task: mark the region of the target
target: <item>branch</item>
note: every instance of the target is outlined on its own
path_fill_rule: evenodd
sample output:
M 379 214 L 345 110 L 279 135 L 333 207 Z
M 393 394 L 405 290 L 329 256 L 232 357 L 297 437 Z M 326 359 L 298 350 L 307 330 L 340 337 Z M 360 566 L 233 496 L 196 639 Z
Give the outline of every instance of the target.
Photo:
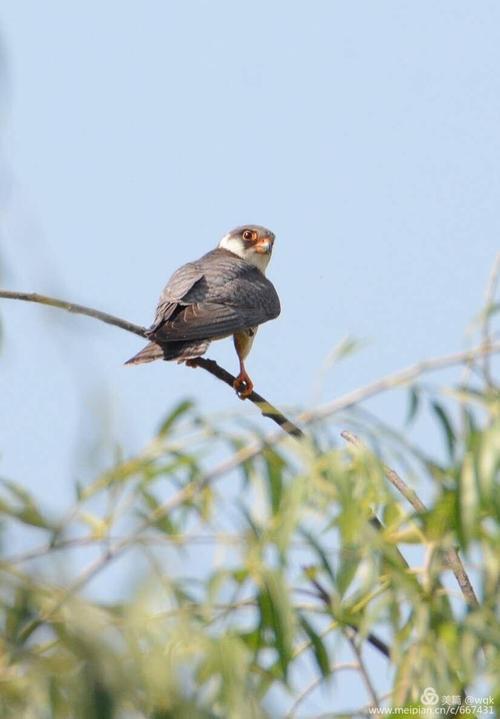
M 456 548 L 449 548 L 445 555 L 445 559 L 449 567 L 455 576 L 463 595 L 470 606 L 477 607 L 479 603 L 469 578 L 465 570 Z M 425 513 L 427 509 L 414 490 L 409 487 L 396 471 L 384 464 L 382 464 L 385 475 L 388 480 L 397 490 L 408 501 L 418 514 Z M 342 431 L 341 436 L 347 442 L 360 450 L 369 451 L 360 439 L 354 434 L 348 431 Z
M 362 656 L 360 647 L 357 645 L 355 637 L 352 632 L 346 631 L 345 633 L 353 651 L 358 661 L 359 669 L 365 685 L 368 695 L 372 701 L 370 706 L 380 708 L 380 703 Z
M 491 341 L 481 344 L 469 350 L 436 357 L 425 360 L 374 381 L 314 410 L 303 412 L 300 416 L 301 422 L 310 423 L 327 417 L 362 401 L 369 399 L 382 392 L 410 383 L 422 375 L 431 372 L 470 362 L 485 356 L 500 353 L 500 341 Z
M 146 339 L 146 329 L 143 327 L 96 309 L 35 293 L 27 293 L 4 290 L 0 290 L 0 298 L 18 300 L 37 303 L 65 310 L 72 313 L 83 315 L 93 318 L 135 334 Z M 248 398 L 260 411 L 262 415 L 269 418 L 281 427 L 284 432 L 295 437 L 305 436 L 301 429 L 290 420 L 279 410 L 258 393 L 252 392 Z M 214 360 L 199 358 L 192 363 L 202 368 L 223 382 L 232 387 L 235 377 L 221 367 Z
M 352 662 L 341 662 L 334 664 L 330 667 L 330 673 L 325 677 L 321 673 L 304 689 L 300 693 L 289 710 L 285 718 L 286 719 L 293 719 L 296 715 L 298 708 L 309 695 L 326 680 L 330 679 L 334 673 L 346 670 L 359 670 L 359 664 Z
M 295 437 L 303 437 L 305 436 L 302 430 L 284 415 L 261 395 L 254 391 L 247 398 L 257 406 L 263 416 L 269 418 L 281 427 L 282 430 L 288 434 Z M 201 357 L 198 357 L 193 363 L 209 372 L 214 376 L 232 388 L 235 378 L 230 373 L 220 366 L 213 360 Z
M 307 424 L 322 419 L 362 401 L 369 399 L 382 392 L 408 383 L 427 373 L 473 361 L 478 358 L 500 353 L 500 341 L 489 341 L 469 350 L 436 357 L 422 361 L 407 368 L 388 375 L 353 391 L 317 409 L 304 412 L 300 415 L 301 421 Z M 0 290 L 0 298 L 28 301 L 64 309 L 67 311 L 92 317 L 145 338 L 145 328 L 104 312 L 92 308 L 33 293 L 28 293 Z M 297 437 L 304 437 L 303 431 L 258 393 L 254 392 L 247 398 L 256 405 L 264 416 L 269 417 L 288 434 Z M 234 380 L 233 376 L 214 361 L 199 357 L 196 364 L 230 386 Z M 251 458 L 260 451 L 262 444 L 258 443 L 245 455 L 245 459 Z M 271 441 L 276 441 L 280 435 L 271 437 Z
M 4 290 L 0 290 L 0 298 L 18 300 L 36 303 L 57 308 L 62 309 L 75 314 L 79 314 L 94 318 L 106 323 L 120 328 L 140 336 L 146 338 L 145 328 L 104 312 L 81 305 L 50 297 L 35 293 L 28 293 Z

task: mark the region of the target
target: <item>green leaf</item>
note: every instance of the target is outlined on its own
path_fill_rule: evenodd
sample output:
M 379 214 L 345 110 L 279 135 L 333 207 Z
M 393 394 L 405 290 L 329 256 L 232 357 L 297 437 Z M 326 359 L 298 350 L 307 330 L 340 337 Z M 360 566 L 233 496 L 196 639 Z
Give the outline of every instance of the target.
M 17 643 L 19 633 L 26 624 L 34 618 L 35 611 L 32 594 L 27 587 L 20 586 L 15 591 L 13 604 L 8 607 L 5 613 L 5 622 L 3 632 L 6 640 L 14 645 Z
M 496 504 L 500 509 L 500 499 L 498 489 L 498 479 L 500 476 L 500 419 L 497 419 L 492 425 L 483 432 L 479 451 L 478 464 L 478 480 L 481 496 L 482 505 L 491 510 Z
M 450 459 L 454 460 L 455 453 L 456 437 L 455 432 L 450 419 L 443 406 L 436 401 L 432 401 L 431 404 L 433 410 L 440 424 L 444 434 Z
M 164 534 L 171 535 L 177 534 L 177 528 L 176 526 L 167 515 L 162 515 L 150 525 L 154 527 Z M 162 503 L 155 497 L 153 493 L 141 486 L 139 491 L 144 500 L 146 505 L 152 514 L 158 510 Z M 148 515 L 143 515 L 144 519 L 146 519 Z
M 278 661 L 284 681 L 287 682 L 288 668 L 292 657 L 293 647 L 293 613 L 289 601 L 288 592 L 281 574 L 275 571 L 267 571 L 264 577 L 262 586 L 258 596 L 258 604 L 261 616 L 261 629 L 267 628 L 272 631 L 274 638 L 274 646 L 278 655 Z
M 466 547 L 470 541 L 476 534 L 478 529 L 477 525 L 479 502 L 479 497 L 473 454 L 469 451 L 465 456 L 458 479 L 458 525 L 459 533 L 462 545 Z
M 319 558 L 321 565 L 335 586 L 335 575 L 327 557 L 326 553 L 313 535 L 309 531 L 305 529 L 300 530 L 301 535 L 305 538 Z
M 248 486 L 250 483 L 254 472 L 255 466 L 253 458 L 239 463 L 239 468 L 243 474 L 244 482 L 244 486 Z M 239 438 L 232 437 L 228 437 L 227 440 L 233 451 L 237 453 L 247 448 L 247 442 Z
M 410 425 L 416 417 L 420 406 L 420 393 L 418 388 L 414 386 L 409 388 L 408 399 L 408 406 L 407 415 L 405 421 L 406 426 Z
M 342 550 L 340 565 L 337 571 L 336 580 L 337 589 L 341 597 L 345 594 L 352 582 L 359 566 L 359 558 L 355 555 L 360 554 L 353 545 L 353 548 L 345 547 Z
M 276 450 L 267 447 L 262 453 L 266 468 L 268 487 L 272 514 L 276 515 L 279 510 L 282 498 L 283 490 L 283 470 L 286 465 L 285 461 Z
M 259 539 L 261 535 L 262 531 L 260 527 L 257 523 L 252 517 L 248 508 L 240 502 L 238 502 L 240 510 L 252 532 L 253 536 L 257 539 Z
M 166 436 L 180 418 L 192 409 L 195 405 L 194 401 L 188 399 L 182 401 L 177 405 L 174 408 L 166 417 L 162 422 L 157 433 L 160 438 Z
M 255 653 L 255 652 L 259 647 L 260 638 L 260 634 L 258 628 L 254 628 L 254 629 L 247 631 L 239 633 L 239 637 L 251 651 Z
M 368 344 L 366 340 L 362 340 L 348 336 L 343 338 L 329 354 L 325 362 L 327 368 L 332 366 L 337 362 L 349 356 L 363 348 Z
M 0 511 L 7 515 L 24 523 L 33 526 L 46 529 L 54 529 L 54 523 L 44 516 L 33 498 L 27 490 L 18 484 L 10 480 L 4 478 L 0 478 L 0 482 L 8 491 L 13 497 L 16 503 L 12 503 L 5 499 L 0 498 Z
M 437 499 L 433 507 L 429 510 L 420 516 L 424 524 L 426 536 L 433 541 L 442 540 L 452 530 L 458 506 L 456 491 L 445 490 Z
M 321 638 L 315 631 L 312 626 L 302 614 L 299 618 L 302 627 L 311 643 L 315 660 L 318 667 L 323 677 L 328 677 L 331 673 L 330 663 L 327 651 Z

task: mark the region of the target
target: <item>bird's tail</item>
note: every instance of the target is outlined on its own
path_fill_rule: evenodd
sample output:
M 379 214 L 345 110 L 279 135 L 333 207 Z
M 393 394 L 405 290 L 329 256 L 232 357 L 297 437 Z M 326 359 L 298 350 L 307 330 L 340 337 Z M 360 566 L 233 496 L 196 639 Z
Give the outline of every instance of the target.
M 154 361 L 158 359 L 164 358 L 164 354 L 163 350 L 159 345 L 154 342 L 150 342 L 139 352 L 131 358 L 125 362 L 125 365 L 132 365 L 146 363 Z

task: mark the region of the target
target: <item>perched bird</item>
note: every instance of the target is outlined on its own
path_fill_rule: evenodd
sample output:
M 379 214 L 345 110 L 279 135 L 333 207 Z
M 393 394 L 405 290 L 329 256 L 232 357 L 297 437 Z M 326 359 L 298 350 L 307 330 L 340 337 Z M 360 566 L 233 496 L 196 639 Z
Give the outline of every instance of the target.
M 253 392 L 253 384 L 245 369 L 244 362 L 251 348 L 258 326 L 280 315 L 280 301 L 273 285 L 264 274 L 271 257 L 275 236 L 271 231 L 259 225 L 246 225 L 235 229 L 224 236 L 217 247 L 196 261 L 185 264 L 174 273 L 161 294 L 153 323 L 146 333 L 150 342 L 125 364 L 141 364 L 159 359 L 174 360 L 195 366 L 194 360 L 205 353 L 211 341 L 220 339 L 233 335 L 234 344 L 239 360 L 240 371 L 233 384 L 240 397 L 247 397 Z

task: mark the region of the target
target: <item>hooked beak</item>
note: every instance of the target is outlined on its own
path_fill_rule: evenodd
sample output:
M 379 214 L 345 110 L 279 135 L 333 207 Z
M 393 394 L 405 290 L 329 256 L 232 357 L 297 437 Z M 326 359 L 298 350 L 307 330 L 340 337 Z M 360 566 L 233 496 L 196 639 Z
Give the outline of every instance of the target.
M 271 254 L 273 246 L 274 240 L 274 235 L 270 236 L 267 236 L 257 241 L 254 248 L 257 253 L 262 254 Z

